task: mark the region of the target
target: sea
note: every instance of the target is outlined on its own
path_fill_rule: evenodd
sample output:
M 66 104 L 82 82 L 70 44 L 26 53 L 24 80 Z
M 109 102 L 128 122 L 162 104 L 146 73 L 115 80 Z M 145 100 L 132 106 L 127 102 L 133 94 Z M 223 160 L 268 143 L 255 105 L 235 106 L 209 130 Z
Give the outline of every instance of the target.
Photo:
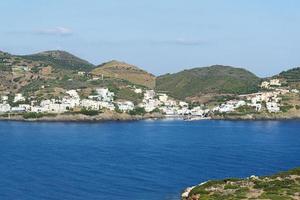
M 195 185 L 208 180 L 236 177 L 248 177 L 252 175 L 268 175 L 300 166 L 300 121 L 296 120 L 282 121 L 235 121 L 209 120 L 193 121 L 171 120 L 148 120 L 144 121 L 84 123 L 58 122 L 22 122 L 0 121 L 0 200 L 99 200 L 104 199 L 133 200 L 173 200 L 180 199 L 180 194 L 186 187 Z

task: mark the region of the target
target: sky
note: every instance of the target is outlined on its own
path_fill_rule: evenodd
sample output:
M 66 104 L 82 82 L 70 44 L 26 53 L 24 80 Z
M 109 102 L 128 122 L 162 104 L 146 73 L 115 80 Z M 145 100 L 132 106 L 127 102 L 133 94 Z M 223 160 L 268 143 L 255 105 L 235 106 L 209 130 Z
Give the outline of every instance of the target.
M 15 54 L 30 54 L 47 50 L 64 50 L 89 61 L 94 64 L 99 64 L 114 59 L 136 65 L 156 75 L 177 72 L 184 69 L 220 64 L 246 68 L 260 77 L 269 76 L 300 65 L 300 0 L 125 0 L 4 0 L 0 0 L 1 13 L 0 40 L 0 50 Z

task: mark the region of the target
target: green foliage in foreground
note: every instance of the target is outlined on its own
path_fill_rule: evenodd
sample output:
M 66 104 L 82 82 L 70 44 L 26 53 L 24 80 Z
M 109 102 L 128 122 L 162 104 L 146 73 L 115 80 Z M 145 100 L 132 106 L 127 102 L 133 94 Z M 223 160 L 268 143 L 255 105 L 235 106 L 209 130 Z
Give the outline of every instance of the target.
M 260 177 L 256 177 L 244 179 L 229 179 L 213 181 L 209 181 L 192 189 L 187 199 L 212 200 L 230 199 L 234 200 L 243 199 L 270 199 L 274 200 L 291 199 L 296 199 L 293 197 L 299 197 L 300 187 L 300 168 L 297 168 L 286 172 L 282 172 L 271 176 Z
M 23 116 L 24 119 L 36 119 L 48 116 L 50 117 L 51 115 L 52 117 L 56 116 L 56 114 L 44 113 L 28 112 L 26 113 L 24 113 Z
M 145 109 L 140 107 L 137 107 L 132 110 L 128 112 L 130 113 L 128 114 L 133 115 L 144 115 L 146 113 Z
M 81 110 L 79 113 L 84 115 L 91 116 L 95 116 L 99 114 L 100 112 L 97 110 L 95 110 L 87 109 L 84 108 L 82 109 Z

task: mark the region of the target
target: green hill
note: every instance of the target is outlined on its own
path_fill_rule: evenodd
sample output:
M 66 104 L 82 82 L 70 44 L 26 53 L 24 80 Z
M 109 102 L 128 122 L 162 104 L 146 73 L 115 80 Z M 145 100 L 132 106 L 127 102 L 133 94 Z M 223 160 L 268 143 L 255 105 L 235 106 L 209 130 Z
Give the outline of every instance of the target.
M 56 68 L 68 69 L 71 70 L 90 71 L 94 66 L 94 65 L 90 63 L 67 52 L 63 51 L 55 50 L 57 51 L 47 51 L 35 54 L 23 56 L 22 57 L 29 60 L 43 62 L 52 66 Z
M 285 71 L 282 72 L 277 76 L 284 79 L 288 82 L 300 82 L 300 67 L 296 68 L 295 68 Z
M 198 95 L 218 93 L 219 94 L 240 94 L 254 92 L 258 91 L 258 85 L 261 80 L 257 76 L 250 72 L 244 69 L 240 68 L 234 68 L 229 66 L 215 65 L 210 67 L 196 68 L 186 70 L 173 74 L 168 74 L 158 77 L 156 81 L 156 89 L 160 91 L 164 91 L 175 97 L 183 99 L 189 97 L 198 96 Z

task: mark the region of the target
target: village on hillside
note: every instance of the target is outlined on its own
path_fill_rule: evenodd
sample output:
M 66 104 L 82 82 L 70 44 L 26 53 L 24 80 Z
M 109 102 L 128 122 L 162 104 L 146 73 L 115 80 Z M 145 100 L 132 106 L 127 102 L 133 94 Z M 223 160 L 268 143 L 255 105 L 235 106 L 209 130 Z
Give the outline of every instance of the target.
M 136 105 L 132 101 L 124 100 L 115 100 L 115 94 L 107 88 L 97 88 L 93 95 L 88 96 L 88 98 L 81 98 L 78 93 L 81 89 L 73 90 L 69 90 L 65 92 L 65 96 L 61 98 L 46 99 L 39 101 L 35 100 L 31 100 L 25 97 L 20 93 L 15 94 L 13 97 L 6 95 L 2 95 L 0 100 L 0 114 L 13 114 L 36 113 L 48 113 L 52 114 L 71 113 L 76 111 L 89 114 L 90 113 L 107 110 L 120 113 L 126 113 L 134 115 L 142 115 L 146 113 L 160 113 L 167 117 L 181 117 L 185 119 L 207 119 L 216 114 L 233 113 L 239 110 L 250 109 L 255 112 L 259 113 L 263 111 L 270 113 L 277 113 L 282 112 L 283 105 L 281 103 L 283 95 L 290 94 L 297 94 L 300 92 L 296 89 L 290 89 L 286 87 L 282 87 L 282 82 L 278 79 L 270 79 L 272 80 L 261 82 L 261 92 L 243 95 L 239 95 L 237 99 L 233 99 L 222 102 L 218 105 L 212 106 L 190 104 L 184 101 L 180 101 L 170 97 L 165 93 L 157 93 L 153 90 L 144 89 L 133 86 L 128 86 L 134 93 L 143 95 L 143 99 L 142 102 Z

